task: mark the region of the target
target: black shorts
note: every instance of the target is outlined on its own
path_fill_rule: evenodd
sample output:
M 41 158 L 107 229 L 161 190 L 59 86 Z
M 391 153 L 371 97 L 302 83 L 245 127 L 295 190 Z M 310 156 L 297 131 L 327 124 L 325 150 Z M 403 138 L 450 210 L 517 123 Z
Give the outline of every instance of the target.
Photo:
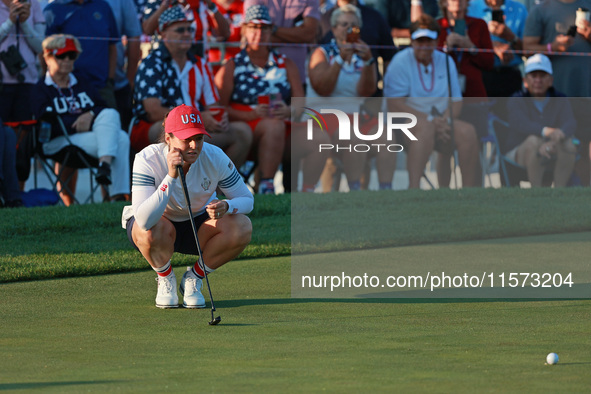
M 176 237 L 174 245 L 174 251 L 182 254 L 199 255 L 196 244 L 195 238 L 189 220 L 178 222 L 171 221 L 176 230 Z M 126 226 L 127 234 L 129 240 L 136 250 L 140 251 L 135 244 L 132 237 L 132 229 L 135 221 L 135 217 L 131 217 L 128 221 Z M 205 212 L 193 218 L 197 232 L 204 222 L 210 218 L 206 211 Z

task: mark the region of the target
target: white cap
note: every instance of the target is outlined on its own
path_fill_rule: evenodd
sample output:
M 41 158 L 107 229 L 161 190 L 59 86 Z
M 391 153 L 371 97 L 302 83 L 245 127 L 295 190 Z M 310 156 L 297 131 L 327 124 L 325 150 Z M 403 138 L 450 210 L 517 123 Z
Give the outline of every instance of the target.
M 413 40 L 424 37 L 427 37 L 431 39 L 436 40 L 439 34 L 435 31 L 427 29 L 419 29 L 412 33 L 411 38 Z
M 538 53 L 528 58 L 525 64 L 525 73 L 527 74 L 534 71 L 543 71 L 551 75 L 553 74 L 552 65 L 550 59 L 546 56 L 542 54 Z

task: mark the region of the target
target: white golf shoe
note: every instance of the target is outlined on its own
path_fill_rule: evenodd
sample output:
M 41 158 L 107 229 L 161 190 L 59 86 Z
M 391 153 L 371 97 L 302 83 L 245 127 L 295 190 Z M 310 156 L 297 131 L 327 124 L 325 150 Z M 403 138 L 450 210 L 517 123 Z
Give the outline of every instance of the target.
M 156 306 L 159 308 L 178 308 L 178 297 L 176 287 L 176 278 L 173 270 L 171 274 L 166 277 L 162 277 L 158 276 L 156 279 L 158 283 L 158 290 L 156 298 Z
M 193 274 L 190 266 L 187 270 L 183 275 L 180 286 L 180 292 L 183 297 L 183 306 L 186 308 L 205 308 L 205 300 L 201 292 L 202 286 L 202 280 Z

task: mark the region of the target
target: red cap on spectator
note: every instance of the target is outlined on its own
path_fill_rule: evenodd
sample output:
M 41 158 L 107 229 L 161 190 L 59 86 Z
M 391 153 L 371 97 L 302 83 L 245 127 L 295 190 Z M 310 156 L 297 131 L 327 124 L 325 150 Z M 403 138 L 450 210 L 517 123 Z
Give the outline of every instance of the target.
M 203 134 L 211 137 L 207 132 L 203 123 L 201 113 L 193 107 L 183 104 L 170 111 L 165 121 L 165 133 L 172 133 L 176 137 L 183 140 L 199 134 Z
M 73 39 L 69 38 L 67 38 L 66 37 L 64 46 L 61 48 L 51 49 L 50 51 L 54 56 L 59 55 L 70 52 L 73 52 L 78 53 L 78 50 L 75 43 Z

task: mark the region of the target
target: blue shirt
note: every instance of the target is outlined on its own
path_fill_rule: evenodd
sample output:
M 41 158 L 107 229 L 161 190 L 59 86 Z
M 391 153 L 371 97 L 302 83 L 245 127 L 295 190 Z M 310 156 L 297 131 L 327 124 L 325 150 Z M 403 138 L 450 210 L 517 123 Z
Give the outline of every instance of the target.
M 119 33 L 129 38 L 139 40 L 142 33 L 136 6 L 133 0 L 107 0 L 112 9 Z M 117 44 L 117 65 L 115 77 L 115 90 L 118 90 L 128 85 L 129 83 L 127 76 L 125 65 L 125 48 L 120 40 Z
M 505 17 L 505 23 L 510 30 L 518 37 L 522 40 L 526 20 L 528 13 L 526 7 L 522 4 L 513 0 L 505 0 L 500 10 L 503 10 Z M 492 19 L 492 9 L 486 4 L 485 0 L 471 0 L 466 14 L 472 17 L 484 19 L 488 24 Z M 495 54 L 494 63 L 494 67 L 503 66 L 519 66 L 522 62 L 521 55 L 515 53 L 513 60 L 507 64 L 502 64 L 499 57 Z M 491 34 L 492 41 L 506 43 L 507 41 Z
M 108 3 L 103 0 L 86 0 L 81 4 L 73 0 L 55 0 L 47 5 L 43 12 L 47 23 L 46 36 L 54 34 L 71 34 L 79 39 L 83 51 L 75 63 L 75 74 L 89 81 L 98 89 L 105 87 L 109 73 L 109 46 L 114 45 L 121 40 L 112 10 Z

